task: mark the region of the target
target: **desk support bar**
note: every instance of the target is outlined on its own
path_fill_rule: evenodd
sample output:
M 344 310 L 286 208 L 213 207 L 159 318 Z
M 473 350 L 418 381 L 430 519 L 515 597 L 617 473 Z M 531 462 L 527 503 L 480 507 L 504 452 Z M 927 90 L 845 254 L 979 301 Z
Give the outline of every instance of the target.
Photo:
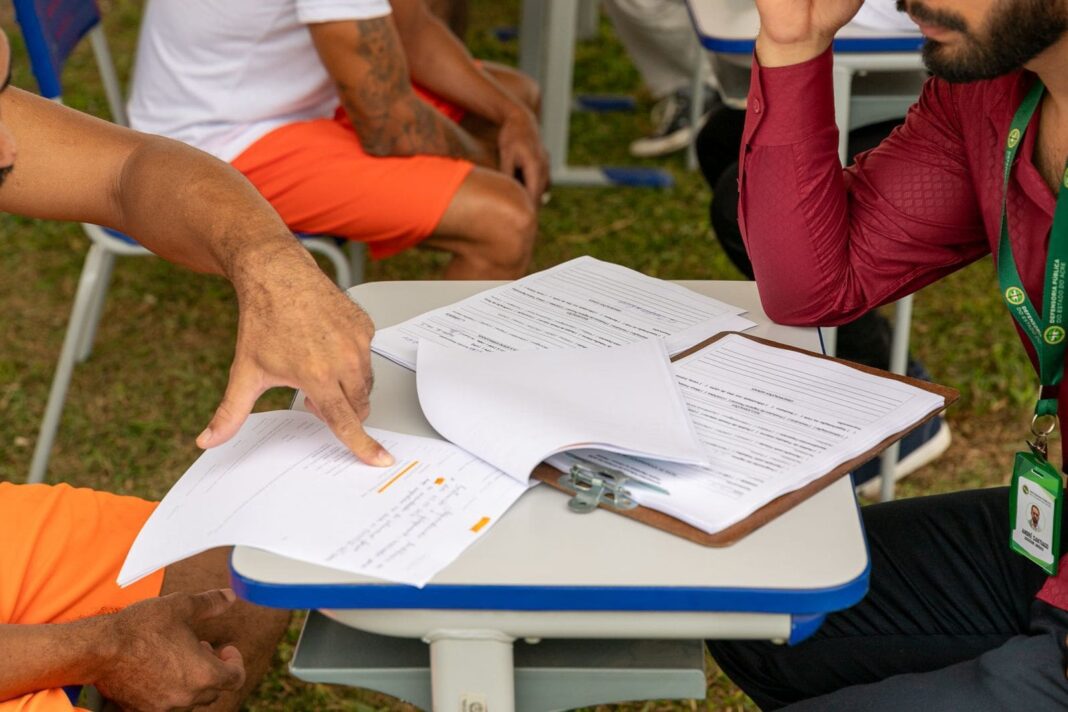
M 572 98 L 574 49 L 581 0 L 524 0 L 520 66 L 528 70 L 538 61 L 536 76 L 542 88 L 541 117 L 541 136 L 549 155 L 552 184 L 559 186 L 618 186 L 666 188 L 673 185 L 673 177 L 665 170 L 646 167 L 571 166 L 568 162 L 570 122 Z M 543 47 L 535 48 L 532 44 L 539 39 L 544 41 Z M 539 27 L 527 25 L 541 22 Z
M 432 696 L 433 708 L 436 712 L 472 712 L 476 710 L 491 710 L 495 712 L 515 712 L 515 696 L 513 638 L 494 630 L 434 630 L 422 638 L 430 647 Z

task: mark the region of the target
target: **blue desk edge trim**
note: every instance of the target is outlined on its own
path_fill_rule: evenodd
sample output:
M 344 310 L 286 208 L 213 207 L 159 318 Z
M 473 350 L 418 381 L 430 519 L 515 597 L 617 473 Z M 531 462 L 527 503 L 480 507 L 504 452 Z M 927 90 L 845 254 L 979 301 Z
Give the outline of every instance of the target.
M 867 592 L 870 569 L 870 559 L 861 574 L 845 584 L 823 589 L 787 590 L 748 588 L 645 587 L 631 588 L 588 586 L 558 587 L 429 585 L 421 589 L 406 585 L 385 583 L 368 585 L 330 584 L 289 585 L 260 582 L 241 575 L 231 567 L 231 586 L 241 598 L 264 606 L 294 609 L 425 609 L 547 611 L 642 611 L 681 612 L 690 611 L 791 614 L 796 616 L 819 615 L 850 607 L 862 599 Z M 799 617 L 794 628 L 808 625 Z
M 917 52 L 922 48 L 924 41 L 922 36 L 903 36 L 899 37 L 871 38 L 843 38 L 835 39 L 833 45 L 834 51 L 845 53 L 874 53 L 883 52 L 896 53 Z M 706 50 L 726 54 L 752 54 L 755 42 L 754 38 L 731 39 L 700 36 L 701 44 Z

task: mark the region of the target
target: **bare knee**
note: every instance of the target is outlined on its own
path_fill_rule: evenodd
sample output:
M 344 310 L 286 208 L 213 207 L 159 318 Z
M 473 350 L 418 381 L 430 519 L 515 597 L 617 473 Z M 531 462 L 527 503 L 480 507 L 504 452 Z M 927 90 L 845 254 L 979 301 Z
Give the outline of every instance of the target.
M 512 279 L 523 275 L 528 268 L 537 232 L 537 209 L 525 189 L 513 179 L 493 170 L 475 167 L 461 185 L 434 232 L 424 243 L 429 247 L 447 251 L 455 255 L 444 273 L 450 279 Z
M 480 248 L 485 259 L 492 264 L 492 268 L 513 277 L 523 276 L 529 266 L 537 233 L 537 211 L 527 193 L 519 184 L 510 181 L 509 190 L 500 191 L 488 207 L 489 211 L 486 240 Z

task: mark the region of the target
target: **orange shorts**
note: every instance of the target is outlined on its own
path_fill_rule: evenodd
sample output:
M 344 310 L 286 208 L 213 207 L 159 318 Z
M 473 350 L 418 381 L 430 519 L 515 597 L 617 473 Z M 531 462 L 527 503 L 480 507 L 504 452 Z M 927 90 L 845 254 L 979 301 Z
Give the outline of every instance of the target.
M 122 590 L 114 582 L 134 538 L 157 504 L 145 501 L 66 485 L 18 485 L 0 481 L 0 624 L 38 624 L 67 622 L 102 613 L 113 612 L 144 599 L 158 596 L 164 579 L 162 570 Z M 0 712 L 49 712 L 73 709 L 63 690 L 47 690 L 0 703 Z
M 455 194 L 473 167 L 469 161 L 430 155 L 403 157 L 376 157 L 366 154 L 343 108 L 338 108 L 333 119 L 321 119 L 297 122 L 280 127 L 261 137 L 231 162 L 269 201 L 293 232 L 334 236 L 366 243 L 373 258 L 385 258 L 413 246 L 432 234 Z M 454 122 L 463 117 L 463 111 L 426 91 L 415 88 L 421 98 Z

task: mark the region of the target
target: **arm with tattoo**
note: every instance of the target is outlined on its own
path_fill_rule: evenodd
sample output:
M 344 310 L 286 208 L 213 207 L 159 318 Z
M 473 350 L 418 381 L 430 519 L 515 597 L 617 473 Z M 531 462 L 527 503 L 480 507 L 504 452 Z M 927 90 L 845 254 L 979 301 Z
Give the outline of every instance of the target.
M 495 158 L 461 128 L 417 97 L 412 88 L 406 58 L 391 16 L 366 20 L 333 22 L 309 25 L 314 44 L 327 70 L 335 81 L 341 101 L 366 152 L 375 156 L 403 156 L 427 154 L 464 158 L 483 165 L 492 166 Z

